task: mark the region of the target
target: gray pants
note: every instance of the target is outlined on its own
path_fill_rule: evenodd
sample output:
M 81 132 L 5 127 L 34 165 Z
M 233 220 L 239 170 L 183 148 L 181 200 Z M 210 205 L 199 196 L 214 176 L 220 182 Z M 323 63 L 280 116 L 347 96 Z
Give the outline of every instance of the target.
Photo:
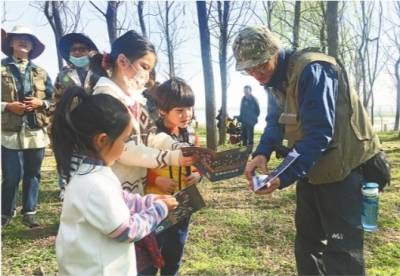
M 297 234 L 296 232 L 295 252 L 298 275 L 365 275 L 363 252 L 363 239 L 364 235 L 361 222 L 362 206 L 362 201 L 361 188 L 363 177 L 357 172 L 353 170 L 343 181 L 318 185 L 311 184 L 304 180 L 298 182 L 296 190 L 297 194 L 296 225 Z

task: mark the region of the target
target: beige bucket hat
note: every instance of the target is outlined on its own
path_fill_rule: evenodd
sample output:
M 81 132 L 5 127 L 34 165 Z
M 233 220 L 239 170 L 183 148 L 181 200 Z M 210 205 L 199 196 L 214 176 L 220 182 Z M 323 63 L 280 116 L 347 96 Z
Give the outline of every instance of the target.
M 41 55 L 42 52 L 44 51 L 45 47 L 35 35 L 33 35 L 32 31 L 27 27 L 19 25 L 16 25 L 11 31 L 7 33 L 4 43 L 1 44 L 2 52 L 8 56 L 12 56 L 13 51 L 10 44 L 11 44 L 11 40 L 14 34 L 15 35 L 27 35 L 31 38 L 32 42 L 32 49 L 29 54 L 29 59 L 33 59 Z

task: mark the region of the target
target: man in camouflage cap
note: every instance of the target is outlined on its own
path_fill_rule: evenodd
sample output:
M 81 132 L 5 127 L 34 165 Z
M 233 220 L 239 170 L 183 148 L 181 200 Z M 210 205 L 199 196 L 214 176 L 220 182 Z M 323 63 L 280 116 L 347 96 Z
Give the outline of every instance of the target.
M 271 59 L 274 55 L 278 53 L 280 45 L 279 39 L 274 36 L 269 30 L 263 27 L 247 27 L 240 31 L 240 32 L 235 39 L 233 46 L 233 51 L 237 62 L 236 65 L 236 70 L 244 70 L 248 68 L 254 67 L 260 64 L 265 63 Z
M 273 151 L 282 148 L 282 142 L 285 138 L 289 147 L 287 156 L 283 162 L 294 161 L 276 178 L 267 182 L 264 187 L 256 191 L 257 194 L 267 194 L 297 182 L 296 235 L 295 251 L 297 270 L 300 275 L 338 274 L 357 275 L 364 274 L 363 244 L 361 188 L 363 176 L 360 172 L 360 165 L 376 155 L 380 148 L 379 141 L 373 130 L 365 111 L 355 92 L 349 85 L 345 71 L 334 58 L 318 52 L 308 50 L 294 51 L 280 48 L 278 39 L 265 27 L 246 27 L 239 32 L 233 43 L 233 52 L 237 62 L 236 69 L 245 72 L 257 80 L 268 91 L 268 114 L 266 120 L 267 124 L 259 144 L 245 170 L 245 175 L 253 189 L 253 176 L 258 167 L 267 175 L 266 166 Z

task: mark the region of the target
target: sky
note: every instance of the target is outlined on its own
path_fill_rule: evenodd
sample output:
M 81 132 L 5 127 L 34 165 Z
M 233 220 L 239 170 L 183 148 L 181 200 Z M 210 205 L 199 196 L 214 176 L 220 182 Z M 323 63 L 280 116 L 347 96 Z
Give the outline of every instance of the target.
M 198 119 L 201 123 L 205 122 L 204 105 L 205 107 L 203 75 L 201 63 L 200 44 L 196 10 L 194 2 L 186 2 L 187 8 L 183 15 L 185 22 L 181 27 L 181 33 L 186 39 L 180 48 L 176 56 L 179 67 L 176 75 L 186 80 L 195 92 L 196 98 L 196 111 Z M 25 25 L 32 29 L 33 33 L 45 44 L 46 48 L 43 54 L 33 61 L 46 69 L 54 81 L 58 71 L 58 67 L 54 34 L 43 13 L 30 5 L 28 1 L 5 1 L 5 14 L 2 6 L 2 28 L 9 32 L 15 25 Z M 234 70 L 234 66 L 230 67 L 228 76 L 229 82 L 227 102 L 228 106 L 228 112 L 230 116 L 238 115 L 241 98 L 243 94 L 243 86 L 250 85 L 253 89 L 253 95 L 257 97 L 262 111 L 256 128 L 261 129 L 265 126 L 264 120 L 267 109 L 267 98 L 264 90 L 255 80 Z M 77 31 L 86 33 L 95 43 L 100 51 L 110 52 L 105 19 L 87 2 L 81 13 L 81 26 Z M 376 105 L 383 105 L 383 109 L 394 109 L 394 96 L 393 81 L 387 78 L 378 80 L 377 86 L 380 91 L 380 97 L 376 97 Z M 167 62 L 164 54 L 158 49 L 159 61 L 156 68 L 158 81 L 164 81 L 167 77 Z M 216 95 L 216 103 L 217 111 L 220 106 L 221 100 L 220 92 L 219 69 L 217 62 L 214 62 L 214 79 Z M 151 22 L 150 40 L 159 48 L 161 36 L 155 31 L 157 23 Z M 213 49 L 213 60 L 217 60 L 217 51 Z M 99 6 L 104 6 L 104 1 L 96 1 Z

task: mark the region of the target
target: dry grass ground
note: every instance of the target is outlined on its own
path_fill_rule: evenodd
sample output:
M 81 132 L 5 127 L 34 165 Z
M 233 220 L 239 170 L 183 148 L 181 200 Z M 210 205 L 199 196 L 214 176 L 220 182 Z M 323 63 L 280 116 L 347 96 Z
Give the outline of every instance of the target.
M 293 217 L 295 205 L 294 186 L 269 196 L 256 196 L 246 190 L 246 182 L 242 176 L 230 180 L 213 183 L 205 182 L 200 187 L 208 206 L 193 216 L 188 243 L 186 248 L 182 270 L 182 275 L 196 274 L 217 275 L 292 275 L 296 273 L 293 253 L 294 231 Z M 2 232 L 2 275 L 54 275 L 57 271 L 54 244 L 61 207 L 57 197 L 58 191 L 53 157 L 49 154 L 46 158 L 43 168 L 40 202 L 39 218 L 42 224 L 40 228 L 32 230 L 21 225 L 21 216 L 17 215 L 12 224 Z M 365 250 L 368 275 L 400 275 L 400 157 L 400 140 L 392 133 L 386 133 L 381 135 L 384 146 L 393 165 L 393 184 L 382 194 L 380 204 L 379 232 L 366 235 Z

